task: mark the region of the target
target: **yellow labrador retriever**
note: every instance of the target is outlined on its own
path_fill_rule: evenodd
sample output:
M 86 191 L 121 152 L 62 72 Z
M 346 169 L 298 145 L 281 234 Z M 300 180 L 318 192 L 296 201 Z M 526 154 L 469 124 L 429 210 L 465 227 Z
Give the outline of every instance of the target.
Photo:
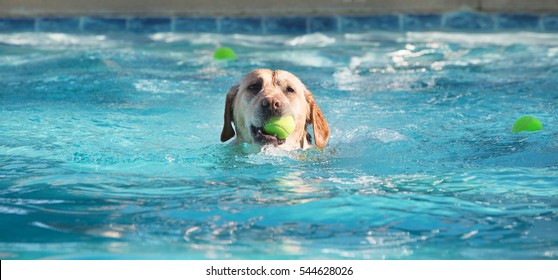
M 220 141 L 224 142 L 234 137 L 236 132 L 234 143 L 253 143 L 261 145 L 271 145 L 289 150 L 310 148 L 312 138 L 308 132 L 308 125 L 312 125 L 316 147 L 322 148 L 326 145 L 330 131 L 325 118 L 316 103 L 312 94 L 296 76 L 288 72 L 280 70 L 258 69 L 247 74 L 240 80 L 238 85 L 231 87 L 226 97 L 223 128 Z M 291 115 L 295 120 L 295 130 L 284 140 L 278 139 L 274 136 L 265 134 L 262 129 L 266 121 L 274 117 L 282 117 Z

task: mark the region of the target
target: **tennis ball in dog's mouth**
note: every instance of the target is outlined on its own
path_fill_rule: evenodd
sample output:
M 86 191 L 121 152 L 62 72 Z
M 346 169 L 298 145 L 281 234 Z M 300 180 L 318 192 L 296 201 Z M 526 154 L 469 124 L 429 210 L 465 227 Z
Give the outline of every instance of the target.
M 541 121 L 531 116 L 526 116 L 519 118 L 514 124 L 511 131 L 514 133 L 518 133 L 524 131 L 537 131 L 542 129 L 543 127 Z
M 272 118 L 268 121 L 267 121 L 263 127 L 264 132 L 269 135 L 275 135 L 279 139 L 283 140 L 287 138 L 295 129 L 295 119 L 291 116 L 286 116 L 284 117 L 276 118 Z
M 225 47 L 219 47 L 214 53 L 213 58 L 216 60 L 233 60 L 237 59 L 237 55 L 236 54 L 231 48 Z

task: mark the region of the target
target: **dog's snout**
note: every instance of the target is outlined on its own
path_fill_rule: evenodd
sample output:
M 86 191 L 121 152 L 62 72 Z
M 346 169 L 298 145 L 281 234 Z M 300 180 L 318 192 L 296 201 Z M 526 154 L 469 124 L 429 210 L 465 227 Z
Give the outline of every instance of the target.
M 278 98 L 274 97 L 267 97 L 263 99 L 262 99 L 261 103 L 262 107 L 266 108 L 272 111 L 276 111 L 280 109 L 282 105 L 280 100 Z

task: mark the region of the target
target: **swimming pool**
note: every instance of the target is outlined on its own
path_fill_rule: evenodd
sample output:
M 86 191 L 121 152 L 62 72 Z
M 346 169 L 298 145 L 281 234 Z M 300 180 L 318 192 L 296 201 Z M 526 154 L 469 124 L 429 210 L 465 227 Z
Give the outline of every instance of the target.
M 118 32 L 105 35 L 25 32 L 0 34 L 0 258 L 5 259 L 483 259 L 558 259 L 558 34 L 526 32 L 505 33 L 377 32 L 357 34 L 249 35 L 191 34 L 167 33 L 141 34 Z M 261 151 L 219 143 L 226 91 L 245 73 L 256 68 L 284 69 L 297 75 L 313 93 L 333 132 L 326 150 L 287 152 L 271 149 Z M 525 114 L 540 118 L 545 128 L 540 132 L 511 134 L 512 122 Z M 212 52 L 221 44 L 234 48 L 240 59 L 230 62 L 212 61 Z

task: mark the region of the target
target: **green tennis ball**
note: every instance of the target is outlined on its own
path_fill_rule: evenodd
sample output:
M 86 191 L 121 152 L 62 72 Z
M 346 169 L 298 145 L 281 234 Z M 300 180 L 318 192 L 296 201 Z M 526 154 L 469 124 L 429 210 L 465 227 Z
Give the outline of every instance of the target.
M 543 127 L 541 121 L 531 116 L 525 116 L 520 118 L 514 123 L 512 130 L 513 133 L 518 133 L 524 131 L 537 131 L 542 129 Z
M 217 60 L 236 60 L 237 58 L 236 54 L 231 48 L 225 47 L 219 47 L 214 53 L 213 58 Z
M 263 130 L 266 134 L 275 135 L 279 139 L 283 140 L 287 138 L 295 129 L 295 119 L 291 116 L 285 116 L 287 117 L 276 118 L 272 118 L 263 126 Z

